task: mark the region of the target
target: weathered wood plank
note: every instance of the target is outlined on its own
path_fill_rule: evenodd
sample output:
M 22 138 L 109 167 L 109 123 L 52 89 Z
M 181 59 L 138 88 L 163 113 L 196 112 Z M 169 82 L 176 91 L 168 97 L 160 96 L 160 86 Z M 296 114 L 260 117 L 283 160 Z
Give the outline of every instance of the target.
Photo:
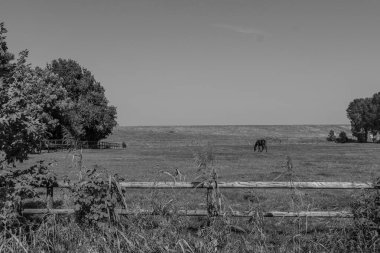
M 264 217 L 310 217 L 343 218 L 352 218 L 353 216 L 351 212 L 345 211 L 309 211 L 291 212 L 287 212 L 273 211 L 271 212 L 267 212 L 260 214 Z M 22 214 L 72 214 L 75 212 L 74 209 L 24 209 Z M 143 210 L 133 210 L 117 209 L 116 212 L 120 215 L 136 215 L 140 214 L 147 215 L 152 215 L 154 210 L 141 209 Z M 177 214 L 181 216 L 208 216 L 207 210 L 178 210 Z M 255 215 L 255 212 L 247 212 L 233 211 L 220 214 L 221 215 L 229 215 L 235 217 L 251 217 Z
M 349 218 L 353 217 L 352 213 L 347 211 L 309 211 L 291 212 L 287 212 L 274 211 L 270 212 L 260 213 L 264 217 L 328 217 L 345 218 Z M 183 216 L 208 216 L 207 210 L 178 210 L 176 214 Z M 249 212 L 231 211 L 229 212 L 219 214 L 222 215 L 229 215 L 235 217 L 251 217 L 256 215 L 256 212 Z M 117 212 L 122 215 L 136 215 L 137 213 L 133 211 L 121 209 Z M 152 210 L 139 210 L 137 214 L 152 214 Z
M 289 188 L 312 189 L 375 189 L 380 187 L 379 185 L 374 185 L 369 182 L 263 182 L 249 181 L 247 182 L 218 182 L 219 189 L 220 188 L 265 188 L 282 189 Z M 120 182 L 120 186 L 126 188 L 158 188 L 162 189 L 169 188 L 207 188 L 211 186 L 198 182 Z M 71 185 L 65 182 L 60 181 L 57 186 L 65 188 L 71 187 Z
M 71 214 L 75 213 L 75 210 L 73 209 L 23 209 L 22 212 L 23 215 L 42 214 Z

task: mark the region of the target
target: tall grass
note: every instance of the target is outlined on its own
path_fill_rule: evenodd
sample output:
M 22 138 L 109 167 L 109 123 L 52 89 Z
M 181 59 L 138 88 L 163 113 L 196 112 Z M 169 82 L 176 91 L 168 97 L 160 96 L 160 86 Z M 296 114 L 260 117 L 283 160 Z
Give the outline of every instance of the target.
M 379 252 L 379 238 L 374 229 L 370 234 L 362 225 L 350 220 L 322 220 L 306 223 L 305 219 L 282 219 L 278 218 L 268 219 L 263 218 L 259 210 L 250 220 L 237 219 L 227 216 L 212 217 L 211 222 L 206 222 L 206 218 L 198 218 L 180 217 L 173 213 L 162 215 L 153 215 L 149 216 L 139 215 L 123 217 L 117 225 L 100 224 L 88 225 L 80 225 L 76 223 L 74 217 L 67 216 L 63 217 L 53 216 L 44 217 L 38 226 L 34 224 L 15 231 L 1 231 L 0 236 L 0 252 L 374 252 Z
M 0 252 L 149 252 L 200 252 L 277 252 L 359 252 L 378 253 L 380 248 L 380 191 L 362 192 L 351 205 L 355 218 L 351 219 L 264 218 L 259 199 L 251 209 L 255 215 L 248 219 L 239 219 L 231 217 L 227 214 L 222 216 L 218 215 L 222 207 L 222 196 L 217 186 L 218 178 L 215 157 L 212 147 L 194 151 L 194 160 L 202 183 L 208 183 L 213 187 L 207 192 L 206 203 L 210 216 L 202 218 L 186 217 L 177 215 L 176 210 L 181 208 L 173 201 L 174 197 L 168 201 L 163 201 L 155 194 L 151 194 L 152 215 L 142 215 L 122 216 L 117 222 L 79 223 L 74 216 L 62 216 L 50 215 L 42 217 L 30 217 L 16 229 L 7 229 L 5 225 L 0 231 Z M 301 191 L 294 187 L 288 192 L 289 208 L 293 211 L 307 210 L 311 205 L 304 199 Z M 291 158 L 287 157 L 284 173 L 280 175 L 292 182 L 298 179 Z M 180 180 L 178 170 L 175 175 L 173 180 Z

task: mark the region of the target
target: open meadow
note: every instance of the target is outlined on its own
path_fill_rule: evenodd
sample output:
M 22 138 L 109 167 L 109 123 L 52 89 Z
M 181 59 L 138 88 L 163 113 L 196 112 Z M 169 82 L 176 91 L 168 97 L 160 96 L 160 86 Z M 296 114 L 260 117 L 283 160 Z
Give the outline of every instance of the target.
M 96 206 L 92 209 L 95 200 L 84 213 L 71 216 L 44 216 L 42 225 L 31 234 L 31 240 L 24 236 L 22 240 L 4 239 L 4 244 L 14 253 L 26 246 L 32 251 L 45 249 L 56 252 L 360 252 L 378 252 L 379 243 L 375 195 L 363 190 L 293 189 L 221 189 L 222 209 L 227 215 L 212 217 L 192 217 L 178 216 L 177 210 L 205 210 L 210 207 L 205 189 L 170 189 L 126 189 L 122 206 L 138 213 L 142 210 L 153 210 L 153 215 L 136 214 L 122 217 L 115 223 L 105 223 L 97 220 Z M 286 181 L 371 182 L 379 176 L 380 143 L 349 143 L 341 144 L 326 141 L 327 134 L 332 129 L 336 132 L 344 131 L 349 133 L 349 126 L 325 125 L 321 126 L 312 125 L 308 126 L 214 126 L 148 127 L 118 127 L 106 141 L 125 143 L 125 149 L 82 149 L 82 166 L 87 170 L 95 167 L 99 173 L 116 174 L 128 181 L 142 182 L 177 181 L 198 181 L 200 173 L 195 158 L 200 154 L 212 154 L 213 159 L 208 165 L 217 171 L 218 181 Z M 60 150 L 31 155 L 30 159 L 19 165 L 26 168 L 40 160 L 50 162 L 58 180 L 79 180 L 75 151 Z M 353 211 L 353 201 L 362 201 L 355 209 L 360 218 L 289 217 L 264 218 L 262 213 L 274 211 Z M 72 208 L 76 206 L 69 189 L 55 188 L 53 208 Z M 46 208 L 45 189 L 41 189 L 41 202 L 24 202 L 24 208 Z M 254 152 L 253 145 L 258 138 L 265 138 L 268 143 L 268 152 Z M 229 211 L 251 211 L 251 218 L 234 218 L 228 215 Z M 86 207 L 86 199 L 97 189 L 90 186 L 91 191 L 78 199 Z M 83 223 L 83 215 L 93 221 L 95 216 L 96 223 Z M 174 177 L 177 168 L 182 177 Z M 109 213 L 105 220 L 111 220 Z M 105 197 L 98 203 L 103 204 Z
M 197 181 L 198 172 L 193 156 L 208 147 L 215 156 L 213 164 L 217 171 L 219 181 L 290 181 L 289 176 L 286 172 L 287 157 L 291 157 L 293 168 L 292 181 L 363 182 L 371 181 L 379 172 L 380 157 L 379 155 L 380 145 L 373 143 L 347 143 L 343 144 L 327 142 L 326 137 L 330 129 L 349 132 L 349 126 L 225 126 L 179 127 L 118 127 L 107 140 L 127 143 L 127 149 L 83 149 L 83 165 L 88 169 L 98 166 L 99 171 L 105 170 L 111 174 L 117 174 L 127 181 L 171 181 L 176 169 L 180 171 L 187 181 Z M 248 210 L 252 203 L 258 203 L 266 210 L 288 211 L 290 207 L 288 190 L 247 190 L 223 189 L 224 203 L 229 207 L 239 210 Z M 304 190 L 299 192 L 304 207 L 308 210 L 347 210 L 352 195 L 359 191 L 343 190 Z M 60 180 L 67 178 L 75 181 L 78 177 L 78 172 L 73 161 L 73 152 L 63 150 L 49 153 L 45 151 L 40 155 L 33 155 L 26 164 L 42 159 L 53 163 L 53 169 Z M 197 193 L 203 190 L 176 190 L 157 190 L 157 194 L 165 195 L 170 199 L 176 199 L 176 203 L 188 207 L 204 207 L 205 194 Z M 138 205 L 150 200 L 152 191 L 141 190 L 128 190 L 127 200 Z M 268 152 L 253 152 L 253 144 L 257 138 L 266 138 L 268 142 Z

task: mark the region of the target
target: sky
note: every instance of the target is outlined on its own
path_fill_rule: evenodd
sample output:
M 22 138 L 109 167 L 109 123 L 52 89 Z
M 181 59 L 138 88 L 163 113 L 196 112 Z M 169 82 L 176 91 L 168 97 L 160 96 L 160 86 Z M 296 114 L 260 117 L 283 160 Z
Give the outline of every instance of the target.
M 119 0 L 0 0 L 0 19 L 8 29 L 7 40 L 10 51 L 16 54 L 24 49 L 30 49 L 29 61 L 35 66 L 43 66 L 57 58 L 76 60 L 82 66 L 88 69 L 103 86 L 110 104 L 117 107 L 119 126 L 168 125 L 272 125 L 295 124 L 348 124 L 346 109 L 350 101 L 359 97 L 369 97 L 380 90 L 380 0 Z

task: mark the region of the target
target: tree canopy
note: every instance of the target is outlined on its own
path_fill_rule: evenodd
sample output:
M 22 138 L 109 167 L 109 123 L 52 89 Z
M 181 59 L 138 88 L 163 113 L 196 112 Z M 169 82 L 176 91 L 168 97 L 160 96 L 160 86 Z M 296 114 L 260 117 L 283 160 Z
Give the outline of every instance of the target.
M 74 102 L 74 106 L 69 113 L 69 121 L 72 123 L 67 125 L 75 126 L 70 129 L 70 133 L 78 139 L 83 140 L 97 141 L 109 135 L 116 124 L 116 107 L 108 105 L 108 101 L 105 95 L 105 91 L 99 82 L 97 82 L 90 71 L 82 67 L 76 62 L 72 60 L 57 59 L 59 60 L 54 60 L 46 68 L 59 76 L 62 80 L 63 87 L 67 90 L 69 98 Z
M 34 68 L 27 62 L 28 50 L 22 51 L 15 63 L 13 54 L 9 53 L 6 41 L 6 30 L 3 23 L 0 23 L 0 146 L 0 150 L 3 157 L 0 162 L 5 161 L 9 163 L 26 160 L 28 154 L 39 147 L 43 140 L 51 138 L 61 138 L 67 134 L 76 140 L 97 141 L 109 135 L 116 124 L 116 107 L 108 105 L 108 101 L 105 96 L 105 90 L 95 79 L 89 70 L 82 67 L 75 61 L 58 59 L 53 61 L 44 68 Z
M 66 90 L 60 85 L 59 77 L 50 72 L 40 69 L 33 69 L 26 61 L 29 52 L 26 50 L 21 52 L 17 61 L 13 68 L 5 78 L 0 86 L 0 102 L 1 108 L 0 115 L 0 149 L 5 152 L 5 160 L 12 163 L 16 160 L 23 161 L 31 151 L 38 148 L 42 140 L 49 137 L 49 132 L 53 131 L 59 124 L 59 117 L 65 110 L 71 106 Z
M 366 142 L 368 138 L 368 134 L 371 133 L 375 135 L 380 129 L 380 93 L 376 93 L 372 98 L 358 98 L 351 101 L 346 111 L 351 124 L 351 129 L 353 136 L 357 137 L 359 142 Z
M 7 43 L 6 42 L 6 38 L 5 34 L 7 33 L 7 29 L 4 27 L 4 23 L 2 21 L 0 24 L 0 79 L 8 72 L 9 72 L 11 66 L 10 62 L 14 59 L 14 55 L 9 52 L 8 51 Z

